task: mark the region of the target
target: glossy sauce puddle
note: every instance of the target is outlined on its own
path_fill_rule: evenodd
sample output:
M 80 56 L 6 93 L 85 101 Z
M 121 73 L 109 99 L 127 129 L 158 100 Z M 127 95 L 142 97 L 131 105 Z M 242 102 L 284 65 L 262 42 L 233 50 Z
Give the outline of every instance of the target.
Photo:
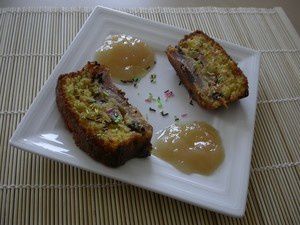
M 197 173 L 205 175 L 208 175 L 214 172 L 224 160 L 224 152 L 221 140 L 217 130 L 205 122 L 192 122 L 194 123 L 180 124 L 174 124 L 160 132 L 152 154 L 171 164 L 182 172 L 190 174 L 191 173 Z
M 117 80 L 121 80 L 128 81 L 143 76 L 152 68 L 155 63 L 155 58 L 154 53 L 150 47 L 144 42 L 139 39 L 133 37 L 129 35 L 120 34 L 118 35 L 111 35 L 107 37 L 104 43 L 96 53 L 96 59 L 100 64 L 104 64 L 108 67 L 110 71 L 110 75 Z

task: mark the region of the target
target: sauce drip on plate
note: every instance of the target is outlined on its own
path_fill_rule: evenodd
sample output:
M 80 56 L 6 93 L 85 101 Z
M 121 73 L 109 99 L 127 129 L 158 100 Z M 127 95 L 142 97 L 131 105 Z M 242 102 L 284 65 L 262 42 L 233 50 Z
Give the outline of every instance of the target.
M 104 43 L 97 52 L 96 59 L 99 63 L 105 65 L 110 69 L 110 73 L 112 77 L 118 80 L 122 80 L 127 81 L 140 77 L 146 74 L 151 68 L 155 63 L 155 59 L 154 54 L 150 47 L 146 43 L 141 41 L 141 40 L 131 36 L 123 34 L 117 35 L 111 35 L 107 37 Z
M 189 174 L 192 173 L 198 173 L 208 175 L 217 169 L 224 159 L 224 152 L 221 140 L 217 130 L 205 122 L 192 122 L 194 123 L 182 124 L 183 125 L 174 124 L 159 133 L 159 135 L 153 154 L 163 160 L 168 162 L 181 171 Z

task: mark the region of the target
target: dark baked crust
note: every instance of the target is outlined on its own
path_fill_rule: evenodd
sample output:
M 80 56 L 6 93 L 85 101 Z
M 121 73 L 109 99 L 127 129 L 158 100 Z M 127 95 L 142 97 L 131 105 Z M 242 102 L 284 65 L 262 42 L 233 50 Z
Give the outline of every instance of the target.
M 122 165 L 128 160 L 135 157 L 146 157 L 151 154 L 151 150 L 152 126 L 144 120 L 143 129 L 140 133 L 134 132 L 129 139 L 122 140 L 118 143 L 107 143 L 94 133 L 87 123 L 82 122 L 77 112 L 73 110 L 66 97 L 66 93 L 64 89 L 64 85 L 66 81 L 66 78 L 73 78 L 82 74 L 84 70 L 89 71 L 94 76 L 101 74 L 103 77 L 105 86 L 106 85 L 118 95 L 124 106 L 125 104 L 129 111 L 134 112 L 136 117 L 142 117 L 139 111 L 134 107 L 129 104 L 122 91 L 118 89 L 113 85 L 107 72 L 108 72 L 106 68 L 96 63 L 89 63 L 80 71 L 62 75 L 58 79 L 56 90 L 56 100 L 58 108 L 68 129 L 72 132 L 76 145 L 96 160 L 101 162 L 110 167 L 116 167 Z
M 166 54 L 171 64 L 174 68 L 177 74 L 184 85 L 187 89 L 191 96 L 198 104 L 204 108 L 209 109 L 215 109 L 223 106 L 227 107 L 229 103 L 231 103 L 248 96 L 248 82 L 246 77 L 241 70 L 237 65 L 225 51 L 220 45 L 207 35 L 201 31 L 198 30 L 196 31 L 184 36 L 184 37 L 179 43 L 184 42 L 190 38 L 197 35 L 202 35 L 208 41 L 206 42 L 212 41 L 214 44 L 214 48 L 218 50 L 223 54 L 227 56 L 229 59 L 233 61 L 232 69 L 235 77 L 242 77 L 243 81 L 241 85 L 242 92 L 235 96 L 231 96 L 227 99 L 219 99 L 218 104 L 214 105 L 210 102 L 206 101 L 199 93 L 199 87 L 195 83 L 191 81 L 194 75 L 189 68 L 186 67 L 184 63 L 178 59 L 178 55 L 182 54 L 178 51 L 178 47 L 168 46 L 167 51 L 166 49 Z

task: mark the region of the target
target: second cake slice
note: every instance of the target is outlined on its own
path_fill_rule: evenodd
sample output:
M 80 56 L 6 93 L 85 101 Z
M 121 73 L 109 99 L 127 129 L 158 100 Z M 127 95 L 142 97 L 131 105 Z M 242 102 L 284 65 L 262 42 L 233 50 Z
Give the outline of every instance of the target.
M 176 71 L 182 82 L 188 90 L 194 100 L 201 106 L 208 109 L 215 109 L 223 106 L 227 107 L 229 103 L 236 101 L 247 96 L 248 96 L 248 82 L 246 77 L 241 70 L 220 45 L 201 31 L 197 31 L 185 36 L 175 47 L 171 46 L 168 47 L 166 53 L 170 62 Z

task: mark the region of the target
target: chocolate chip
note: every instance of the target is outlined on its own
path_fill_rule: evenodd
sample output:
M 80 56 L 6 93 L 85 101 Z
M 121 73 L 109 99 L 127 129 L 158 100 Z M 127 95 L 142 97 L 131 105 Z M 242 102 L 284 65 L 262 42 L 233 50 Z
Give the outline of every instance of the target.
M 195 82 L 195 78 L 193 74 L 189 72 L 187 73 L 187 77 L 190 83 L 194 83 Z
M 127 125 L 132 131 L 136 131 L 140 133 L 145 131 L 145 128 L 137 121 L 133 121 Z
M 179 54 L 184 54 L 183 50 L 178 46 L 175 46 L 175 47 L 178 51 Z
M 212 95 L 212 97 L 214 100 L 218 100 L 222 97 L 224 96 L 222 94 L 218 92 L 214 92 Z
M 99 73 L 93 76 L 92 78 L 92 82 L 93 82 L 97 81 L 99 84 L 103 84 L 103 72 Z

